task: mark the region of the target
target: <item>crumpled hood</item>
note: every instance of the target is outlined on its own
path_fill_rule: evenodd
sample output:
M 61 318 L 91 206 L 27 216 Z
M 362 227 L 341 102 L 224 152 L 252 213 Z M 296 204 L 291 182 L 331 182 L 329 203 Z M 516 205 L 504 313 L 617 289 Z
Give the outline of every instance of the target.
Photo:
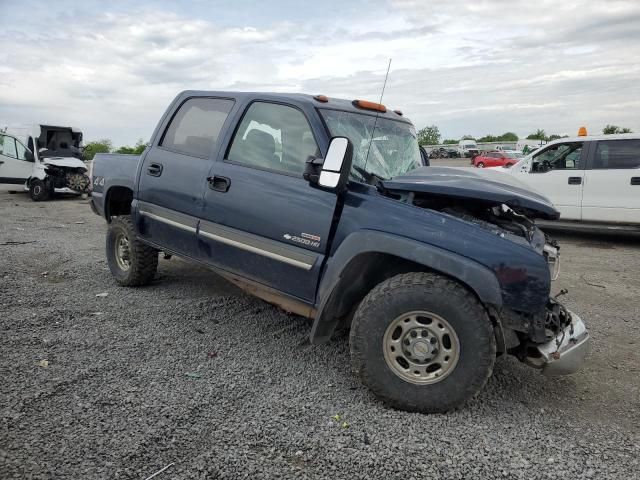
M 77 158 L 71 157 L 47 157 L 42 160 L 43 164 L 55 166 L 60 167 L 77 168 L 84 169 L 86 172 L 88 169 L 85 163 Z
M 472 199 L 487 203 L 505 204 L 516 210 L 523 210 L 526 215 L 533 218 L 555 219 L 559 218 L 559 213 L 546 197 L 533 191 L 513 176 L 498 172 L 475 168 L 447 167 L 421 167 L 406 174 L 381 182 L 384 188 L 391 191 L 410 191 L 463 199 Z

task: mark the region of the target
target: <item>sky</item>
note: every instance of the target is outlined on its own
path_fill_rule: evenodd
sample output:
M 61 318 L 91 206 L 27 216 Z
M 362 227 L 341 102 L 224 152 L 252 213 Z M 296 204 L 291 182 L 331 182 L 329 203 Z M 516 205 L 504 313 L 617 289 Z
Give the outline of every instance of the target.
M 158 119 L 178 92 L 187 89 L 296 92 L 378 101 L 390 57 L 392 61 L 383 104 L 403 111 L 418 128 L 436 124 L 444 138 L 514 132 L 523 137 L 541 127 L 548 133 L 573 134 L 584 124 L 592 134 L 609 124 L 640 130 L 640 0 L 617 1 L 527 0 L 462 1 L 408 0 L 368 1 L 363 0 L 307 2 L 290 0 L 266 1 L 186 1 L 0 0 L 0 126 L 40 123 L 76 126 L 84 131 L 85 142 L 108 137 L 116 146 L 133 144 L 140 138 L 147 142 Z

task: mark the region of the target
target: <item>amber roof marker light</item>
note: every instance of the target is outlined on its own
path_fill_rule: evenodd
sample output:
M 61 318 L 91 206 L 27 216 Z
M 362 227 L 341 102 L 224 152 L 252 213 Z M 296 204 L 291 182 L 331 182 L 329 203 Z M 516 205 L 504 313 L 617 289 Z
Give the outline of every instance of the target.
M 351 103 L 357 107 L 363 109 L 375 111 L 383 113 L 386 113 L 387 109 L 386 106 L 382 105 L 381 103 L 377 103 L 365 100 L 355 100 Z
M 326 103 L 330 100 L 329 99 L 327 96 L 323 95 L 316 95 L 312 98 L 315 100 L 319 102 Z
M 578 136 L 587 136 L 587 130 L 585 126 L 581 126 L 578 131 Z

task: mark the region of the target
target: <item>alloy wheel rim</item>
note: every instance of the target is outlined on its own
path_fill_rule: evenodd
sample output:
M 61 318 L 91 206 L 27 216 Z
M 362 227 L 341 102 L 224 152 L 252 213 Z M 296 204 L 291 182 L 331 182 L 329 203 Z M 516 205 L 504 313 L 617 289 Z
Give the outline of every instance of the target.
M 431 384 L 439 382 L 448 376 L 455 368 L 458 362 L 460 354 L 460 346 L 458 337 L 452 326 L 442 317 L 431 312 L 423 311 L 412 311 L 399 316 L 390 323 L 385 332 L 383 339 L 383 347 L 385 362 L 392 372 L 402 379 L 410 383 L 421 385 Z

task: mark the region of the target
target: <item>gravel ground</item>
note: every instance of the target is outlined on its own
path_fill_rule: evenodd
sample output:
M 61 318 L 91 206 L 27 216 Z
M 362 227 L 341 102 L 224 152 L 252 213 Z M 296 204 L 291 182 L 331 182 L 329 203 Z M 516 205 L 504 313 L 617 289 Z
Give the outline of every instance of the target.
M 638 330 L 640 283 L 640 239 L 560 234 L 564 270 L 553 290 L 570 289 L 565 302 L 588 322 L 594 344 L 585 370 L 571 377 L 549 379 L 511 358 L 500 358 L 484 392 L 460 411 L 441 415 L 410 414 L 389 409 L 376 400 L 350 372 L 347 338 L 343 335 L 320 347 L 308 344 L 310 323 L 244 294 L 211 272 L 176 259 L 162 262 L 154 285 L 138 289 L 119 288 L 111 278 L 103 256 L 105 223 L 90 212 L 86 200 L 68 199 L 33 204 L 23 193 L 13 195 L 0 190 L 0 376 L 0 478 L 145 478 L 170 463 L 174 464 L 155 479 L 218 478 L 367 478 L 437 479 L 640 478 L 640 334 Z

